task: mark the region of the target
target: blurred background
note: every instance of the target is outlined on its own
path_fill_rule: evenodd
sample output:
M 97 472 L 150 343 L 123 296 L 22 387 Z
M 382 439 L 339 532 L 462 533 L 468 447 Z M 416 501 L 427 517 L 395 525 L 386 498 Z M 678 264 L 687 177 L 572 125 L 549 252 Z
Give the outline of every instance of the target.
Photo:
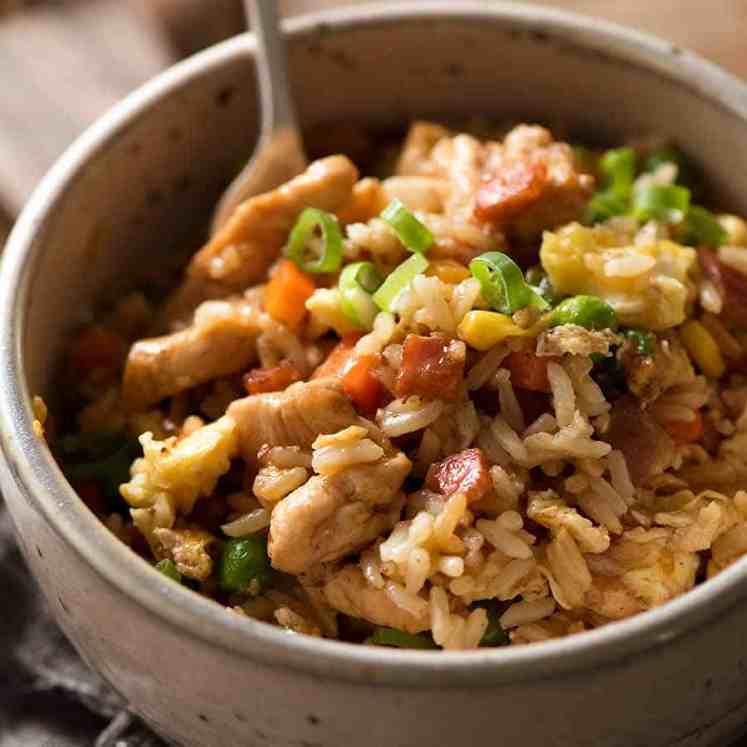
M 64 148 L 94 119 L 132 89 L 178 59 L 243 30 L 242 0 L 0 0 L 0 221 L 0 244 L 32 188 Z M 747 78 L 747 49 L 743 42 L 747 28 L 747 0 L 551 0 L 544 4 L 591 14 L 654 32 L 681 46 L 693 49 Z M 283 13 L 289 15 L 333 5 L 356 4 L 356 0 L 277 0 Z

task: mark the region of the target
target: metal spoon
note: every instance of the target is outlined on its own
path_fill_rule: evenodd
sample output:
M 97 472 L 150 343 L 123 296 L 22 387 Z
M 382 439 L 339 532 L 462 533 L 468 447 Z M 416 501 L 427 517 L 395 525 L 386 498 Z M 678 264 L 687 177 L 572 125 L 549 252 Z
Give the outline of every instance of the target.
M 211 228 L 213 234 L 221 227 L 239 204 L 251 196 L 273 189 L 302 172 L 307 164 L 288 81 L 286 45 L 280 27 L 276 0 L 244 0 L 248 18 L 257 40 L 256 66 L 257 70 L 261 119 L 260 138 L 251 159 L 224 193 L 215 210 Z

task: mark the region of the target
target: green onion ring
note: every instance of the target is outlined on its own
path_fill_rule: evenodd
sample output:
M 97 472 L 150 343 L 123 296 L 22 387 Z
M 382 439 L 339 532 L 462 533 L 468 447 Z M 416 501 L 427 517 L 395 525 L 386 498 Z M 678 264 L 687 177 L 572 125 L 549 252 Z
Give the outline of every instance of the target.
M 509 315 L 525 307 L 529 306 L 543 310 L 549 308 L 549 304 L 527 284 L 520 268 L 511 258 L 500 252 L 488 252 L 474 259 L 469 266 L 470 272 L 480 283 L 483 297 L 493 309 L 501 313 Z
M 666 185 L 652 184 L 638 190 L 634 195 L 633 202 L 633 213 L 635 218 L 642 222 L 653 219 L 673 223 L 678 223 L 684 220 L 690 206 L 690 192 L 687 188 L 675 185 Z
M 400 200 L 395 199 L 380 213 L 380 218 L 392 227 L 403 245 L 411 252 L 425 253 L 434 242 L 434 237 L 427 227 L 408 210 Z
M 378 309 L 371 296 L 381 285 L 382 279 L 372 262 L 362 261 L 346 265 L 340 275 L 338 286 L 342 311 L 351 322 L 360 328 L 371 329 Z
M 286 252 L 287 257 L 305 271 L 311 273 L 328 273 L 337 271 L 341 265 L 343 252 L 341 231 L 337 219 L 333 214 L 314 208 L 306 208 L 299 216 L 290 234 Z M 310 239 L 316 229 L 320 229 L 322 234 L 322 255 L 315 259 L 309 259 L 307 255 L 307 246 Z
M 396 301 L 400 295 L 410 284 L 415 277 L 425 271 L 430 263 L 421 253 L 416 253 L 408 259 L 402 263 L 389 274 L 380 287 L 373 295 L 373 300 L 378 307 L 385 311 L 392 311 Z

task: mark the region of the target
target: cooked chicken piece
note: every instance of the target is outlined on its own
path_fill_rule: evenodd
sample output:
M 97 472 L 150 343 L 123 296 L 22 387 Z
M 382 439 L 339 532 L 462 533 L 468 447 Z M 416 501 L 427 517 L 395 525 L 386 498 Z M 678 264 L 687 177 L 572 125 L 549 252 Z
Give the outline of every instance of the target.
M 260 332 L 261 313 L 254 304 L 242 298 L 229 300 L 206 302 L 197 309 L 191 325 L 177 332 L 136 342 L 129 351 L 123 378 L 123 398 L 131 410 L 141 410 L 165 397 L 173 395 L 202 383 L 243 370 L 256 358 L 256 340 Z
M 425 602 L 422 606 L 422 611 L 418 615 L 414 615 L 396 605 L 389 597 L 384 589 L 378 589 L 369 585 L 358 566 L 351 565 L 344 568 L 329 580 L 324 587 L 325 596 L 332 607 L 350 616 L 366 620 L 374 624 L 398 629 L 414 634 L 428 630 L 430 626 L 429 606 Z
M 431 161 L 430 157 L 434 147 L 441 139 L 448 138 L 450 134 L 448 130 L 440 125 L 424 121 L 417 121 L 411 125 L 396 167 L 395 173 L 399 176 L 431 176 L 438 175 L 439 167 Z
M 300 212 L 308 206 L 334 212 L 350 201 L 353 189 L 358 177 L 357 169 L 347 157 L 338 155 L 316 161 L 302 174 L 271 192 L 250 198 L 241 204 L 227 222 L 191 260 L 185 280 L 166 305 L 162 321 L 169 323 L 183 319 L 202 301 L 241 291 L 263 279 L 272 263 L 276 260 Z
M 389 201 L 399 199 L 411 210 L 429 213 L 442 213 L 449 190 L 448 182 L 444 179 L 421 176 L 395 176 L 385 180 L 382 185 L 384 193 Z
M 411 467 L 411 463 L 404 454 L 398 452 L 375 463 L 358 465 L 325 476 L 317 475 L 283 499 L 272 512 L 268 551 L 274 568 L 293 574 L 306 573 L 323 563 L 334 561 L 360 549 L 394 526 L 400 518 L 403 500 L 399 495 L 400 488 Z
M 581 173 L 576 164 L 573 150 L 565 143 L 555 142 L 549 130 L 536 126 L 521 125 L 510 132 L 501 144 L 489 144 L 490 153 L 484 171 L 484 185 L 477 194 L 476 214 L 480 219 L 493 223 L 525 243 L 538 238 L 544 229 L 550 229 L 576 219 L 580 214 L 592 192 L 594 181 L 590 175 Z
M 640 486 L 653 476 L 662 472 L 671 466 L 675 451 L 672 439 L 655 421 L 651 416 L 642 409 L 639 401 L 631 395 L 625 395 L 615 402 L 610 412 L 610 425 L 606 438 L 614 448 L 623 452 L 633 485 Z
M 318 435 L 337 432 L 357 422 L 358 418 L 350 400 L 345 395 L 338 380 L 325 378 L 294 384 L 284 391 L 251 396 L 233 402 L 227 412 L 238 423 L 240 447 L 244 458 L 249 464 L 255 464 L 261 446 L 298 446 L 303 449 L 309 449 Z
M 159 557 L 173 560 L 179 572 L 183 575 L 199 581 L 203 581 L 210 577 L 213 569 L 213 560 L 209 552 L 210 547 L 216 542 L 216 538 L 208 532 L 201 529 L 173 529 L 161 528 L 154 530 L 153 534 L 160 546 Z
M 381 212 L 389 201 L 381 183 L 378 179 L 367 177 L 355 183 L 349 200 L 336 211 L 340 223 L 346 225 L 352 223 L 366 223 Z
M 539 337 L 537 345 L 537 354 L 545 356 L 556 356 L 567 354 L 589 356 L 595 353 L 607 356 L 610 352 L 610 346 L 619 343 L 620 338 L 609 330 L 591 330 L 577 325 L 569 324 L 555 327 L 542 333 Z

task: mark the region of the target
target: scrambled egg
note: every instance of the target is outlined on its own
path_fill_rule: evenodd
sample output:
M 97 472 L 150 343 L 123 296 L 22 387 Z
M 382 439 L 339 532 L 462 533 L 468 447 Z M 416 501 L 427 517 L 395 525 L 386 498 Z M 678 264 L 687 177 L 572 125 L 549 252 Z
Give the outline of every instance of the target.
M 614 308 L 621 324 L 657 330 L 663 330 L 681 324 L 686 318 L 685 306 L 692 289 L 687 275 L 696 263 L 696 250 L 668 240 L 654 239 L 638 244 L 620 245 L 620 236 L 602 226 L 586 227 L 573 223 L 555 232 L 545 232 L 540 255 L 542 264 L 556 290 L 567 295 L 587 294 L 599 296 Z

